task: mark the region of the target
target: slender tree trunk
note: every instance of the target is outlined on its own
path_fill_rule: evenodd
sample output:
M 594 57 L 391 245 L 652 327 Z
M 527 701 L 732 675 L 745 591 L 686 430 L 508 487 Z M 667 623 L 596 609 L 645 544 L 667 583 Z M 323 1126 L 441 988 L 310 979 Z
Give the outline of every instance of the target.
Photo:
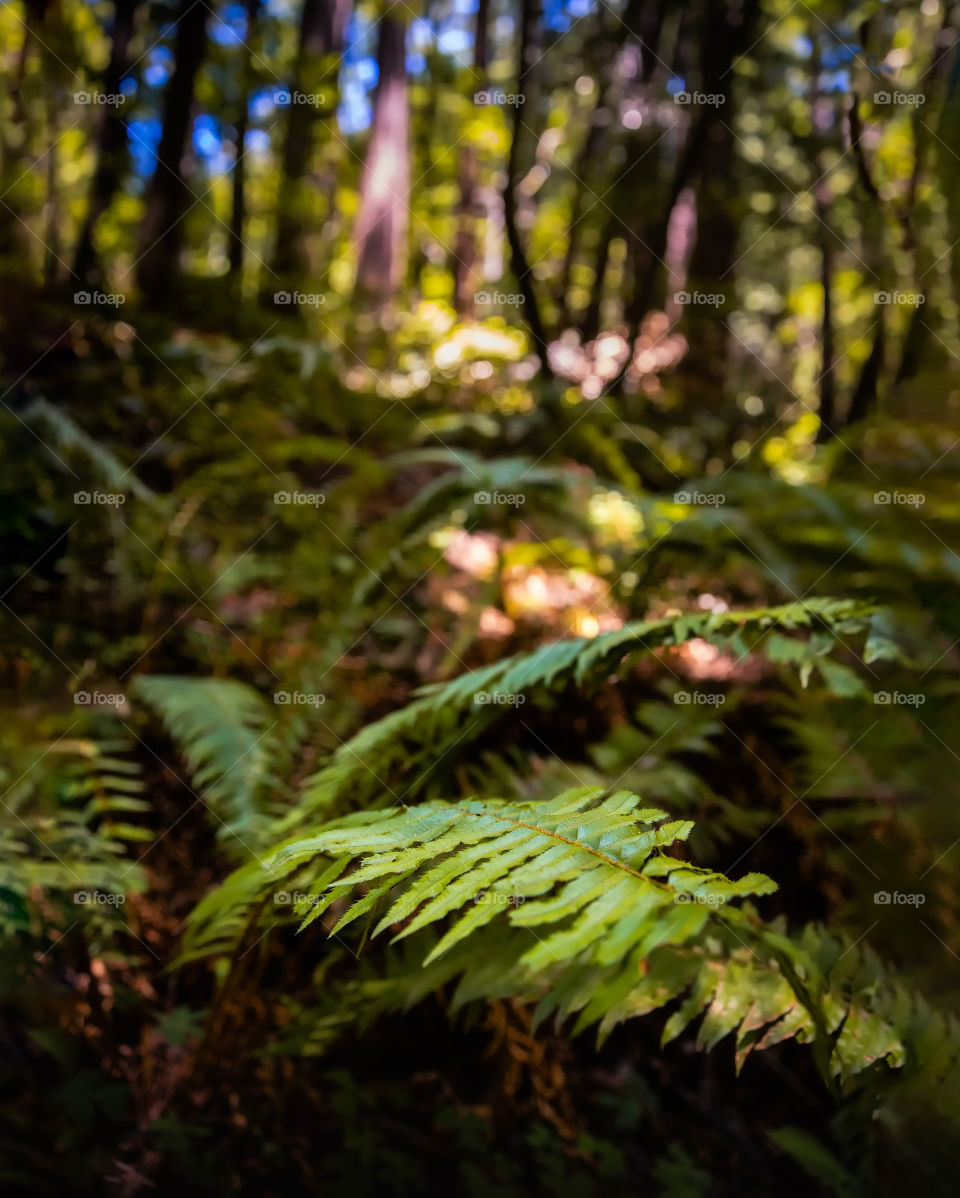
M 466 143 L 460 153 L 458 175 L 460 195 L 456 213 L 457 229 L 454 271 L 455 287 L 455 307 L 460 316 L 471 316 L 474 309 L 474 298 L 480 278 L 480 271 L 478 266 L 480 225 L 484 210 L 479 192 L 479 167 L 476 147 Z M 476 90 L 487 86 L 487 28 L 490 0 L 478 0 L 474 38 L 473 85 Z
M 256 34 L 260 0 L 246 0 L 246 33 L 244 41 L 245 47 L 239 81 L 240 93 L 237 108 L 235 151 L 236 155 L 232 175 L 232 199 L 228 256 L 229 260 L 228 275 L 238 277 L 242 274 L 244 251 L 244 234 L 246 219 L 246 169 L 245 144 L 249 118 L 249 105 L 253 82 L 252 61 L 253 57 L 252 44 Z
M 833 257 L 832 234 L 826 224 L 828 207 L 822 196 L 817 196 L 817 213 L 821 223 L 820 244 L 820 259 L 821 265 L 820 282 L 823 295 L 823 305 L 821 327 L 822 360 L 821 365 L 819 408 L 820 425 L 817 437 L 818 442 L 823 443 L 836 435 L 836 393 L 834 327 L 831 288 L 833 269 Z
M 616 113 L 622 56 L 632 34 L 640 48 L 641 82 L 647 82 L 657 61 L 656 57 L 667 1 L 663 0 L 645 12 L 644 0 L 629 0 L 615 38 L 603 51 L 597 100 L 584 141 L 572 172 L 576 186 L 569 222 L 569 235 L 555 301 L 559 310 L 558 327 L 566 328 L 573 319 L 569 300 L 573 273 L 586 232 L 593 227 L 598 237 L 598 255 L 605 267 L 612 233 L 604 206 L 615 207 L 616 200 L 600 202 L 596 195 L 586 195 L 591 189 L 602 195 L 602 184 L 593 189 L 587 186 L 596 173 L 595 166 L 602 161 L 610 130 L 620 125 Z M 594 288 L 586 312 L 580 314 L 581 325 L 590 325 L 599 311 L 603 279 L 594 272 Z M 594 207 L 601 209 L 600 224 L 592 224 L 587 218 Z
M 405 60 L 405 28 L 398 3 L 393 3 L 380 23 L 377 56 L 379 70 L 371 132 L 361 184 L 360 210 L 356 226 L 357 266 L 356 288 L 360 298 L 372 298 L 381 304 L 386 303 L 400 285 L 405 271 L 410 177 L 409 152 L 409 114 Z
M 80 282 L 94 287 L 103 280 L 94 244 L 95 229 L 100 217 L 106 212 L 121 184 L 127 156 L 126 124 L 121 104 L 103 105 L 96 147 L 96 164 L 91 185 L 87 212 L 76 246 L 73 269 Z M 117 95 L 129 64 L 129 46 L 133 33 L 138 0 L 115 0 L 110 59 L 103 80 L 103 91 L 109 95 Z
M 515 105 L 504 195 L 504 220 L 507 239 L 511 254 L 512 268 L 524 299 L 524 315 L 532 336 L 543 374 L 547 378 L 553 377 L 549 359 L 545 326 L 541 315 L 530 269 L 519 236 L 516 217 L 515 189 L 519 179 L 519 153 L 522 123 L 521 108 Z M 533 65 L 534 44 L 533 31 L 535 23 L 534 0 L 521 0 L 521 25 L 518 57 L 517 88 L 524 87 L 523 80 Z
M 247 96 L 245 91 L 242 105 L 237 118 L 236 156 L 232 173 L 231 204 L 231 215 L 229 229 L 228 276 L 238 277 L 242 274 L 244 253 L 244 232 L 246 220 L 246 164 L 244 156 L 244 150 L 248 125 Z
M 652 308 L 658 297 L 658 287 L 663 274 L 662 265 L 666 250 L 670 217 L 698 162 L 703 134 L 703 122 L 696 120 L 678 159 L 665 201 L 657 214 L 653 225 L 645 226 L 639 213 L 632 219 L 627 249 L 630 273 L 633 278 L 633 286 L 625 305 L 628 351 L 610 390 L 619 389 L 633 358 L 633 353 L 644 316 Z
M 696 232 L 687 275 L 687 290 L 720 295 L 725 301 L 717 308 L 692 303 L 682 314 L 688 349 L 676 375 L 682 393 L 715 409 L 726 393 L 729 345 L 725 316 L 726 298 L 733 294 L 732 272 L 736 261 L 736 245 L 744 207 L 740 184 L 730 166 L 736 149 L 731 129 L 734 123 L 732 67 L 738 55 L 750 46 L 760 9 L 759 0 L 748 0 L 739 7 L 711 0 L 700 33 L 700 82 L 705 93 L 725 97 L 721 106 L 698 106 L 683 155 L 679 163 L 665 213 L 648 243 L 659 259 L 664 257 L 670 214 L 688 180 L 696 182 Z M 654 277 L 644 274 L 630 332 L 657 298 L 655 283 L 660 277 L 660 264 L 654 259 L 648 269 Z
M 184 178 L 183 161 L 188 147 L 196 78 L 205 54 L 207 7 L 201 0 L 181 0 L 174 45 L 175 66 L 164 96 L 162 126 L 155 171 L 149 183 L 139 246 L 138 282 L 149 300 L 157 301 L 163 296 L 178 274 L 178 259 L 182 238 L 182 219 L 187 212 L 188 186 Z
M 46 183 L 47 193 L 44 206 L 45 216 L 45 229 L 43 241 L 45 250 L 43 276 L 46 287 L 52 289 L 56 281 L 60 259 L 60 216 L 58 200 L 57 173 L 57 120 L 58 112 L 53 91 L 50 92 L 47 105 L 47 127 L 49 134 L 50 148 L 46 156 Z
M 822 295 L 822 312 L 820 336 L 821 360 L 819 383 L 819 426 L 816 439 L 818 443 L 825 443 L 837 435 L 835 338 L 831 289 L 833 274 L 833 235 L 828 223 L 832 192 L 824 177 L 825 140 L 818 132 L 817 105 L 821 95 L 820 78 L 819 30 L 811 29 L 811 39 L 814 47 L 810 62 L 810 114 L 812 131 L 810 158 L 815 178 L 820 177 L 815 194 L 815 207 L 818 224 L 817 229 L 820 253 L 820 284 Z
M 875 410 L 878 397 L 878 385 L 883 363 L 885 348 L 885 334 L 884 315 L 882 309 L 878 313 L 878 321 L 870 353 L 862 369 L 846 415 L 845 427 L 864 419 Z
M 600 232 L 593 269 L 593 283 L 589 302 L 580 322 L 581 341 L 586 344 L 595 339 L 599 334 L 605 279 L 611 242 L 615 232 L 614 217 L 610 214 Z
M 280 278 L 301 273 L 306 254 L 304 242 L 310 194 L 304 182 L 310 164 L 314 143 L 314 129 L 318 118 L 330 119 L 335 110 L 337 83 L 336 56 L 342 53 L 351 0 L 304 0 L 301 15 L 298 49 L 291 96 L 323 96 L 322 103 L 291 103 L 283 149 L 283 167 L 279 193 L 276 242 L 273 259 L 273 270 Z
M 886 290 L 882 280 L 889 277 L 890 271 L 884 260 L 884 223 L 883 201 L 871 174 L 862 139 L 863 130 L 859 112 L 860 97 L 854 92 L 851 96 L 847 114 L 850 150 L 854 160 L 862 193 L 861 242 L 860 256 L 873 275 L 873 281 L 867 283 L 875 291 Z M 886 348 L 885 312 L 883 306 L 875 305 L 876 328 L 870 352 L 861 370 L 842 424 L 844 428 L 866 418 L 876 408 Z M 865 48 L 869 44 L 870 22 L 863 22 L 860 32 L 861 43 Z M 909 220 L 900 222 L 905 241 L 910 235 Z

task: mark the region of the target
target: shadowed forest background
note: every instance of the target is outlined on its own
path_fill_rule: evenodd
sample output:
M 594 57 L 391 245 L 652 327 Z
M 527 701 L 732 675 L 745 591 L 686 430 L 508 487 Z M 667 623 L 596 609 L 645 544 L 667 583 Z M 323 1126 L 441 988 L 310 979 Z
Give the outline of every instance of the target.
M 960 1159 L 960 925 L 955 894 L 960 864 L 960 488 L 960 6 L 951 0 L 393 0 L 4 0 L 0 9 L 0 538 L 0 1192 L 6 1195 L 465 1195 L 469 1197 L 954 1194 Z

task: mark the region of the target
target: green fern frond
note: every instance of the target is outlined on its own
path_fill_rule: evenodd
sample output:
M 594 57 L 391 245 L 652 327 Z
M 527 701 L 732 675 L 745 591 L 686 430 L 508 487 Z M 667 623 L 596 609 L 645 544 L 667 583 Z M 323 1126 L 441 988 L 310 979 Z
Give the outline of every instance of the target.
M 115 733 L 108 739 L 85 736 L 62 737 L 40 745 L 16 745 L 0 772 L 0 784 L 5 790 L 0 816 L 0 889 L 25 898 L 35 890 L 64 895 L 84 889 L 123 894 L 141 888 L 144 874 L 137 864 L 129 862 L 130 845 L 151 840 L 154 833 L 130 819 L 147 811 L 150 805 L 140 797 L 143 787 L 139 764 L 130 755 L 133 739 Z
M 178 676 L 142 676 L 135 679 L 130 692 L 156 711 L 187 763 L 193 787 L 220 824 L 219 835 L 244 839 L 254 836 L 266 821 L 265 785 L 269 780 L 269 747 L 267 739 L 273 725 L 270 710 L 262 696 L 251 687 L 233 680 L 187 678 Z
M 91 436 L 65 411 L 41 397 L 34 400 L 23 412 L 23 418 L 29 424 L 37 424 L 55 445 L 64 452 L 74 452 L 85 458 L 107 486 L 118 491 L 128 491 L 142 501 L 155 500 L 154 493 L 103 444 Z
M 826 1079 L 850 1077 L 880 1059 L 900 1065 L 905 1052 L 894 1025 L 870 1000 L 880 990 L 875 977 L 854 977 L 862 956 L 834 953 L 821 933 L 792 940 L 736 900 L 772 893 L 776 883 L 756 872 L 735 880 L 668 854 L 693 828 L 690 821 L 672 820 L 631 793 L 581 787 L 545 802 L 466 801 L 425 803 L 410 809 L 357 813 L 278 849 L 264 867 L 246 866 L 193 912 L 186 948 L 188 958 L 227 950 L 253 929 L 300 917 L 302 929 L 323 917 L 326 932 L 337 937 L 362 918 L 374 937 L 390 929 L 395 943 L 420 932 L 430 943 L 417 996 L 456 980 L 454 1007 L 480 999 L 514 997 L 537 1004 L 536 1019 L 576 1017 L 575 1031 L 597 1024 L 601 1038 L 623 1021 L 679 1002 L 664 1029 L 665 1042 L 701 1018 L 698 1042 L 705 1050 L 734 1033 L 738 1069 L 751 1053 L 789 1038 L 811 1042 Z M 278 915 L 268 892 L 293 885 L 303 893 L 297 906 Z M 393 986 L 388 999 L 396 1007 L 399 998 Z
M 823 669 L 827 654 L 847 638 L 865 629 L 871 606 L 857 601 L 816 599 L 774 607 L 717 613 L 703 612 L 628 623 L 618 630 L 592 639 L 576 638 L 549 643 L 532 652 L 513 656 L 446 682 L 424 688 L 414 702 L 369 725 L 341 745 L 324 768 L 307 781 L 300 803 L 285 827 L 292 831 L 306 814 L 330 810 L 346 793 L 367 795 L 384 790 L 383 780 L 391 769 L 402 764 L 419 779 L 404 795 L 415 795 L 432 766 L 454 743 L 467 744 L 510 708 L 496 703 L 496 695 L 522 694 L 534 698 L 571 683 L 581 687 L 593 684 L 619 669 L 637 654 L 680 645 L 697 637 L 742 656 L 752 644 L 776 637 L 774 645 L 792 645 L 791 662 L 806 680 L 815 668 Z M 806 638 L 788 638 L 776 630 L 810 632 Z

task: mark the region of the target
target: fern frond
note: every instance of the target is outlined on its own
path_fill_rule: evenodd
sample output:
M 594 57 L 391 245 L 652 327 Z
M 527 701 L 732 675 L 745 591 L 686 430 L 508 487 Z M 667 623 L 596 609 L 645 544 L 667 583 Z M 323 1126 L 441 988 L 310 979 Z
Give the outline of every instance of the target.
M 147 501 L 155 499 L 153 492 L 103 444 L 91 436 L 65 411 L 41 397 L 36 399 L 23 410 L 23 418 L 29 424 L 38 424 L 43 430 L 45 435 L 64 452 L 74 452 L 86 458 L 99 476 L 107 486 L 118 491 L 128 491 L 140 500 Z
M 133 740 L 114 733 L 108 740 L 88 737 L 61 737 L 46 744 L 31 746 L 17 745 L 0 774 L 0 786 L 5 786 L 0 822 L 0 889 L 25 898 L 36 888 L 49 894 L 96 890 L 122 895 L 143 885 L 143 871 L 128 858 L 130 844 L 152 840 L 152 831 L 130 821 L 130 816 L 144 813 L 150 805 L 140 797 L 143 787 L 138 763 L 129 755 Z
M 201 799 L 220 823 L 219 835 L 243 840 L 255 835 L 265 822 L 264 786 L 268 779 L 269 745 L 265 742 L 272 726 L 271 713 L 262 696 L 251 687 L 233 680 L 187 678 L 178 676 L 142 676 L 135 679 L 130 690 L 157 713 L 186 761 L 193 785 Z
M 452 744 L 467 744 L 510 708 L 481 700 L 488 696 L 519 694 L 536 698 L 570 683 L 585 688 L 620 669 L 637 654 L 677 646 L 697 637 L 744 655 L 753 644 L 769 638 L 775 646 L 791 645 L 790 664 L 796 665 L 805 681 L 815 668 L 823 669 L 828 653 L 845 638 L 865 629 L 870 606 L 856 601 L 816 599 L 782 606 L 718 613 L 704 612 L 629 623 L 618 630 L 592 639 L 576 638 L 549 643 L 530 653 L 516 655 L 443 683 L 424 688 L 412 703 L 367 726 L 337 749 L 326 766 L 306 782 L 299 806 L 284 826 L 292 831 L 305 815 L 329 810 L 348 793 L 367 796 L 384 789 L 383 780 L 391 769 L 402 764 L 411 772 L 422 771 L 421 778 L 405 792 L 405 797 L 416 794 L 432 763 L 441 759 Z M 776 630 L 811 632 L 807 638 L 786 637 Z
M 667 1041 L 702 1016 L 698 1044 L 706 1049 L 735 1032 L 738 1069 L 750 1053 L 789 1038 L 812 1042 L 825 1077 L 850 1077 L 879 1059 L 901 1064 L 905 1050 L 892 1023 L 870 1001 L 879 988 L 873 978 L 850 985 L 850 971 L 861 958 L 852 954 L 836 984 L 827 979 L 837 960 L 823 960 L 825 939 L 817 934 L 793 941 L 736 900 L 776 890 L 770 878 L 756 872 L 735 880 L 667 853 L 688 835 L 693 825 L 646 806 L 632 793 L 582 787 L 545 802 L 464 801 L 424 803 L 410 809 L 357 813 L 278 849 L 257 880 L 253 866 L 245 867 L 195 910 L 188 935 L 187 956 L 223 950 L 255 921 L 267 926 L 290 917 L 269 906 L 269 889 L 295 884 L 305 892 L 296 912 L 304 929 L 336 905 L 340 917 L 324 925 L 336 937 L 361 918 L 369 922 L 374 937 L 390 929 L 395 943 L 420 932 L 431 938 L 418 995 L 457 979 L 454 1007 L 479 999 L 514 997 L 537 1004 L 536 1019 L 576 1017 L 576 1031 L 597 1024 L 601 1038 L 625 1020 L 680 1002 L 663 1029 Z

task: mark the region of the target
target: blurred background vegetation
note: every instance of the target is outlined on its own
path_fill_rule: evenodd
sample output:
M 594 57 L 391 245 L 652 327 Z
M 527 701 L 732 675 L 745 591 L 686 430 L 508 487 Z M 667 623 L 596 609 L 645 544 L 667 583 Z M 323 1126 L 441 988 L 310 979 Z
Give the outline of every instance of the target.
M 951 0 L 544 0 L 243 0 L 2 0 L 0 117 L 0 535 L 0 793 L 0 1190 L 19 1194 L 422 1194 L 442 1183 L 465 1195 L 841 1195 L 955 1192 L 960 1084 L 958 875 L 960 410 L 960 7 Z M 710 870 L 767 873 L 780 887 L 756 903 L 770 927 L 803 940 L 838 997 L 834 1041 L 853 995 L 884 1010 L 843 1072 L 793 1034 L 738 1062 L 728 1023 L 661 1040 L 672 1007 L 621 1024 L 601 1043 L 492 990 L 454 1010 L 450 978 L 433 985 L 416 950 L 305 928 L 272 889 L 245 908 L 227 879 L 290 836 L 352 811 L 475 795 L 540 801 L 579 784 L 628 789 L 694 825 L 686 854 Z M 528 672 L 523 704 L 477 708 L 463 686 L 411 710 L 420 690 L 572 638 L 603 645 L 638 620 L 628 656 Z M 792 616 L 732 619 L 782 604 Z M 719 953 L 706 930 L 690 952 Z

